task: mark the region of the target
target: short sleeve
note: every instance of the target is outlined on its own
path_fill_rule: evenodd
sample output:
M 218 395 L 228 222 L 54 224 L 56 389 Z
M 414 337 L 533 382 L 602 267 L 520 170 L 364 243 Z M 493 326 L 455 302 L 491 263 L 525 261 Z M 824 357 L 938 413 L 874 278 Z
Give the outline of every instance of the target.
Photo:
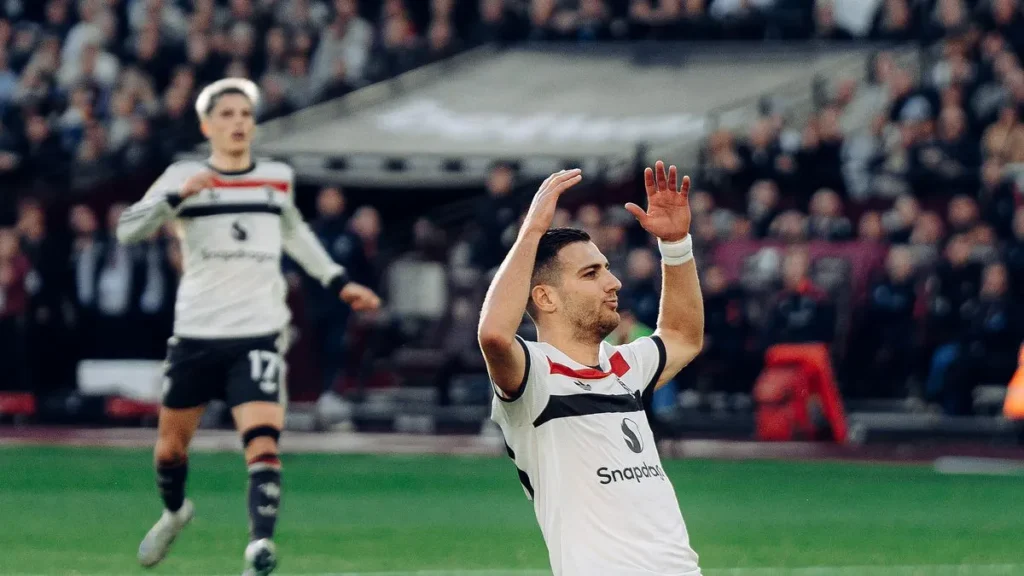
M 661 376 L 666 363 L 666 350 L 663 342 L 658 335 L 639 338 L 628 344 L 616 347 L 616 350 L 620 351 L 631 366 L 635 366 L 641 373 L 643 386 L 641 393 L 653 387 Z
M 525 352 L 526 364 L 523 381 L 516 396 L 511 398 L 506 397 L 492 382 L 492 386 L 495 396 L 494 411 L 501 414 L 506 422 L 512 426 L 531 425 L 534 420 L 546 406 L 549 395 L 545 376 L 548 368 L 547 356 L 534 343 L 526 341 L 517 335 L 516 340 Z

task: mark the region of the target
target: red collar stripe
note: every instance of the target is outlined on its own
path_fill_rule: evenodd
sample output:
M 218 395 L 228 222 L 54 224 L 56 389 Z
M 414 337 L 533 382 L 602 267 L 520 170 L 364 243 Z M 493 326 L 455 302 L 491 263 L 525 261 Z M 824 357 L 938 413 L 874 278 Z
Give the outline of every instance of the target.
M 567 376 L 572 378 L 598 380 L 613 375 L 620 377 L 626 374 L 631 369 L 620 352 L 615 352 L 609 359 L 611 370 L 607 372 L 592 368 L 575 369 L 560 363 L 555 362 L 548 357 L 550 374 Z
M 283 193 L 287 193 L 289 189 L 289 182 L 282 180 L 230 180 L 215 178 L 214 185 L 218 188 L 257 188 L 268 187 Z

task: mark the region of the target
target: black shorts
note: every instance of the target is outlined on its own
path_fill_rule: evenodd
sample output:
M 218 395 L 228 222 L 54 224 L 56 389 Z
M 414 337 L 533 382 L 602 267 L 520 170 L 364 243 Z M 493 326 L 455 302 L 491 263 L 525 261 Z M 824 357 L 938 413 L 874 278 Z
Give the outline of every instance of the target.
M 261 337 L 230 339 L 197 339 L 173 337 L 169 340 L 163 387 L 163 407 L 181 409 L 203 406 L 212 400 L 224 400 L 230 408 L 249 402 L 266 402 L 283 403 L 285 398 L 285 363 L 279 347 L 279 335 L 269 335 Z

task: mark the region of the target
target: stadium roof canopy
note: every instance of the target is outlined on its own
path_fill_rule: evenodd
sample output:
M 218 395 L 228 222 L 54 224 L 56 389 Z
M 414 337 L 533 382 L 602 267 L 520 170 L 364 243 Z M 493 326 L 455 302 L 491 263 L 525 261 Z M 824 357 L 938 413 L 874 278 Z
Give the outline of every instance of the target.
M 738 125 L 751 118 L 761 97 L 767 94 L 793 101 L 810 100 L 815 77 L 832 72 L 861 77 L 867 51 L 833 51 L 759 47 L 755 53 L 745 47 L 660 44 L 573 46 L 529 46 L 503 51 L 486 48 L 416 71 L 261 126 L 260 154 L 291 161 L 302 178 L 368 185 L 406 185 L 467 184 L 480 181 L 493 161 L 513 161 L 528 175 L 541 176 L 566 165 L 580 165 L 590 173 L 610 176 L 632 167 L 641 144 L 649 145 L 650 154 L 687 165 L 682 156 L 694 150 L 712 121 L 726 121 Z

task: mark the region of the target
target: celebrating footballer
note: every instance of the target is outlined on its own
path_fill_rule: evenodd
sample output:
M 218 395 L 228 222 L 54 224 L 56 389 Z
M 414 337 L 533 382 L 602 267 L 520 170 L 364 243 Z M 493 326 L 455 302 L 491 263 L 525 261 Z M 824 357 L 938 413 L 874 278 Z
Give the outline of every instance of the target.
M 663 263 L 660 310 L 655 335 L 616 347 L 603 341 L 619 323 L 618 292 L 622 284 L 609 270 L 608 261 L 584 231 L 569 228 L 549 229 L 561 195 L 583 179 L 579 169 L 552 174 L 538 189 L 516 241 L 491 284 L 482 311 L 478 337 L 495 390 L 492 417 L 500 427 L 526 493 L 531 500 L 548 549 L 551 568 L 556 576 L 699 576 L 698 557 L 693 551 L 673 488 L 662 467 L 644 407 L 655 389 L 672 378 L 700 352 L 703 336 L 703 306 L 690 236 L 689 177 L 678 182 L 677 170 L 660 162 L 645 171 L 647 210 L 630 203 L 626 207 L 658 241 Z M 537 342 L 527 342 L 515 334 L 526 311 L 537 326 Z

